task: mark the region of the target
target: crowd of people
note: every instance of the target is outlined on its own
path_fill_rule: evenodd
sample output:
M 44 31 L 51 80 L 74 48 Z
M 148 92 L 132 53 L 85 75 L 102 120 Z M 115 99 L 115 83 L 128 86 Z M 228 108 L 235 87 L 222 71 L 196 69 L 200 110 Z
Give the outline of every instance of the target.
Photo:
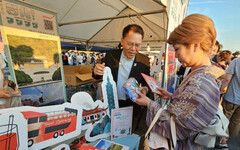
M 62 52 L 62 55 L 63 65 L 68 65 L 77 66 L 83 64 L 81 65 L 86 64 L 84 65 L 89 64 L 90 64 L 94 66 L 96 65 L 94 64 L 96 64 L 98 60 L 102 59 L 104 57 L 104 53 L 93 53 L 95 52 L 89 53 L 87 56 L 87 54 L 83 52 L 73 51 L 73 49 L 70 53 L 68 52 Z

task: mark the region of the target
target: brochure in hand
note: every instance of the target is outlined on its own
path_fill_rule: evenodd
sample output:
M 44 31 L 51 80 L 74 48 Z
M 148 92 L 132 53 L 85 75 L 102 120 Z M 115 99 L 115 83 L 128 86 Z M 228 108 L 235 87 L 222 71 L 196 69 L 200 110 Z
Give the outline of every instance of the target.
M 139 85 L 136 79 L 132 77 L 133 78 L 129 78 L 123 86 L 125 92 L 134 103 L 138 97 L 138 93 L 140 93 L 139 89 L 138 91 Z
M 155 79 L 154 78 L 143 73 L 141 73 L 143 77 L 147 83 L 152 92 L 157 94 L 161 94 L 161 92 L 156 88 L 160 88 L 159 87 Z

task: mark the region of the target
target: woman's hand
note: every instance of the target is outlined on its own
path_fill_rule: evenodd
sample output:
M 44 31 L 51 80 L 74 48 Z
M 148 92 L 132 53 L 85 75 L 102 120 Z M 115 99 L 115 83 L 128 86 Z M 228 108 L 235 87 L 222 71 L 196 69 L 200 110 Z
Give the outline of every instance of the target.
M 163 89 L 159 88 L 156 88 L 162 93 L 157 95 L 159 96 L 159 97 L 164 99 L 168 99 L 171 100 L 172 94 L 173 93 L 170 93 L 167 91 Z
M 15 88 L 14 90 L 14 94 L 15 93 L 19 95 L 21 95 L 21 91 L 17 88 Z
M 138 100 L 137 98 L 136 102 L 138 105 L 147 106 L 149 101 L 149 98 L 143 94 L 141 93 L 138 94 Z
M 137 89 L 143 94 L 146 95 L 148 91 L 148 90 L 147 86 L 144 86 Z
M 0 89 L 0 98 L 11 98 L 12 96 L 11 95 L 11 91 L 3 90 L 5 89 Z

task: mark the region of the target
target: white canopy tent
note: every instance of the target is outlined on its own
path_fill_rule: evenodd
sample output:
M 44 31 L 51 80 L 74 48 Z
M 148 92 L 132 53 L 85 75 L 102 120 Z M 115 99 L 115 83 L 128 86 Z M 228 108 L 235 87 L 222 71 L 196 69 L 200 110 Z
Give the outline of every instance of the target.
M 66 42 L 77 44 L 85 44 L 89 46 L 96 46 L 109 47 L 116 48 L 120 42 L 122 35 L 122 31 L 125 26 L 129 24 L 138 24 L 143 27 L 145 34 L 141 51 L 146 51 L 148 42 L 152 50 L 160 50 L 162 43 L 166 40 L 168 20 L 167 9 L 164 3 L 167 3 L 163 0 L 47 0 L 18 0 L 24 2 L 33 4 L 41 7 L 47 9 L 51 10 L 57 13 L 57 22 L 59 26 L 59 34 L 61 38 L 61 41 Z

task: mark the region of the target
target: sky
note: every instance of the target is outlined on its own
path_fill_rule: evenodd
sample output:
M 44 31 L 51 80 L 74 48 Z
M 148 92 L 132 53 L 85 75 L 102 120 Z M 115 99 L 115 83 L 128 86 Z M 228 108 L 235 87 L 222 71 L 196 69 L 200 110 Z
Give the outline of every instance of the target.
M 238 51 L 240 51 L 240 4 L 240 0 L 189 0 L 189 3 L 187 15 L 196 13 L 205 15 L 209 17 L 214 21 L 217 32 L 217 39 L 223 46 L 223 50 L 229 50 L 233 52 Z

